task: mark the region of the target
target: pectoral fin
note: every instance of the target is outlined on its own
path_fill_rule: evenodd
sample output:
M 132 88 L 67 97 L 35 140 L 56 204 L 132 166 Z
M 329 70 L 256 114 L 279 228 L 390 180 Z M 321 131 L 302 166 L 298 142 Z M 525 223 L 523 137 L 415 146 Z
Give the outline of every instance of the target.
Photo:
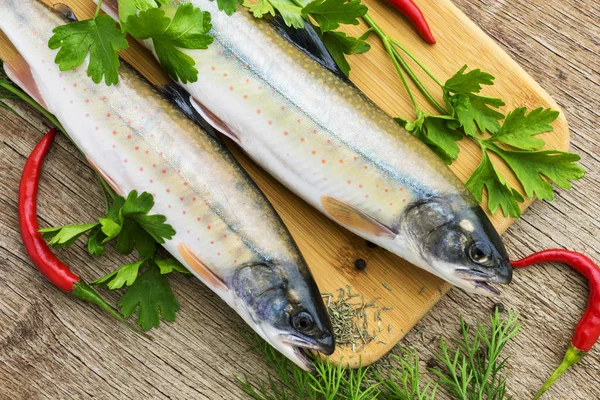
M 380 237 L 387 237 L 392 238 L 396 236 L 396 233 L 389 228 L 353 206 L 330 196 L 321 196 L 321 202 L 326 211 L 334 220 L 347 227 L 363 233 Z
M 221 120 L 207 108 L 193 97 L 190 97 L 190 102 L 194 108 L 203 119 L 210 124 L 213 128 L 222 133 L 234 141 L 239 144 L 240 141 L 237 135 Z
M 229 290 L 227 286 L 223 280 L 202 263 L 202 262 L 185 244 L 181 243 L 178 247 L 180 253 L 184 259 L 188 267 L 192 269 L 210 288 L 214 290 L 219 289 L 225 291 Z
M 39 104 L 47 110 L 47 107 L 42 96 L 28 63 L 20 54 L 15 52 L 16 53 L 10 55 L 4 62 L 3 66 L 7 76 L 18 86 L 22 89 Z

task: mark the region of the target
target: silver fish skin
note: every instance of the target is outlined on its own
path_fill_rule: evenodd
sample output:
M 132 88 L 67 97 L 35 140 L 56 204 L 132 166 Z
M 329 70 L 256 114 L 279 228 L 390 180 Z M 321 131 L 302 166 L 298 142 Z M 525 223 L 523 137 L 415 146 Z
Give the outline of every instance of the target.
M 214 43 L 206 50 L 183 50 L 196 61 L 199 72 L 197 83 L 178 83 L 190 93 L 198 111 L 216 128 L 233 139 L 260 165 L 278 180 L 327 216 L 358 235 L 465 290 L 486 295 L 496 295 L 500 292 L 488 283 L 509 283 L 512 277 L 512 271 L 505 248 L 486 215 L 460 181 L 430 149 L 402 128 L 353 85 L 334 74 L 283 37 L 267 19 L 254 19 L 244 7 L 230 17 L 218 10 L 216 2 L 208 0 L 190 0 L 189 2 L 212 15 Z M 103 4 L 109 14 L 116 15 L 116 0 L 106 0 Z M 152 42 L 147 40 L 143 43 L 154 52 Z
M 55 27 L 65 22 L 37 0 L 0 0 L 0 26 L 22 57 L 4 61 L 7 74 L 59 120 L 73 141 L 97 170 L 118 193 L 125 196 L 132 190 L 154 194 L 155 205 L 151 213 L 164 215 L 178 233 L 163 246 L 227 303 L 264 339 L 302 368 L 310 370 L 311 364 L 302 349 L 309 349 L 331 354 L 335 348 L 331 326 L 316 283 L 285 226 L 264 196 L 219 140 L 209 135 L 186 118 L 146 82 L 126 66 L 121 67 L 118 85 L 94 84 L 86 74 L 88 61 L 74 70 L 61 72 L 53 60 L 57 53 L 47 47 Z

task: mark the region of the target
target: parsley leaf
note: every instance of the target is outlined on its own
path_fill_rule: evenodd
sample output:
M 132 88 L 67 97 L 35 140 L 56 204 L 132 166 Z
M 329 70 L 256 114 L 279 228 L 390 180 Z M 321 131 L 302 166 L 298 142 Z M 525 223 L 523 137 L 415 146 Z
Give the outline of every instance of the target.
M 168 281 L 155 264 L 151 262 L 148 268 L 143 274 L 138 277 L 118 303 L 121 312 L 126 318 L 130 316 L 139 308 L 137 322 L 145 332 L 153 327 L 158 327 L 160 323 L 160 315 L 165 321 L 172 322 L 175 318 L 177 312 L 180 308 L 179 304 L 175 298 Z
M 366 52 L 370 49 L 370 45 L 362 39 L 348 36 L 343 32 L 335 31 L 330 31 L 322 32 L 319 28 L 315 27 L 315 29 L 320 36 L 324 44 L 334 60 L 344 74 L 348 76 L 351 68 L 345 56 L 346 55 L 358 54 Z
M 39 231 L 44 239 L 49 239 L 48 245 L 49 245 L 55 248 L 71 247 L 77 239 L 87 232 L 98 226 L 98 223 L 91 223 L 93 224 L 69 225 L 58 227 L 54 227 L 39 229 Z
M 127 22 L 129 17 L 132 16 L 137 15 L 138 10 L 143 11 L 153 8 L 157 8 L 161 5 L 165 5 L 168 4 L 169 0 L 118 0 L 119 17 L 121 24 L 122 30 L 125 31 Z
M 522 107 L 514 110 L 507 115 L 502 126 L 494 136 L 487 140 L 491 141 L 503 143 L 522 150 L 534 150 L 540 148 L 545 145 L 544 140 L 533 136 L 546 132 L 553 131 L 554 128 L 550 124 L 558 118 L 560 112 L 550 109 L 536 108 L 526 115 L 527 108 Z
M 315 0 L 306 5 L 302 10 L 302 15 L 310 15 L 318 24 L 322 32 L 331 31 L 339 28 L 340 24 L 344 24 L 359 25 L 358 19 L 365 15 L 368 9 L 365 5 L 361 4 L 360 0 Z
M 102 233 L 100 225 L 95 227 L 89 233 L 88 237 L 87 246 L 88 252 L 92 255 L 97 256 L 101 256 L 105 250 L 104 245 L 104 241 L 107 236 Z
M 225 12 L 227 15 L 231 16 L 237 10 L 238 0 L 217 0 L 218 9 Z
M 181 263 L 176 260 L 172 258 L 164 259 L 155 258 L 154 261 L 159 268 L 160 269 L 160 273 L 164 275 L 170 273 L 174 271 L 181 273 L 185 275 L 191 275 L 191 272 L 186 269 Z
M 571 188 L 570 180 L 581 179 L 585 174 L 583 168 L 575 163 L 580 160 L 580 155 L 555 150 L 533 151 L 512 151 L 493 146 L 488 145 L 490 149 L 501 157 L 513 171 L 521 183 L 528 197 L 532 197 L 536 195 L 543 200 L 553 200 L 554 196 L 552 186 L 544 177 L 552 181 L 558 186 L 566 189 Z
M 518 203 L 524 201 L 523 197 L 518 191 L 511 187 L 508 183 L 498 172 L 492 163 L 486 151 L 484 151 L 482 157 L 482 161 L 465 184 L 478 202 L 482 202 L 484 189 L 487 189 L 488 199 L 488 207 L 491 213 L 495 214 L 500 206 L 502 208 L 504 216 L 510 215 L 518 219 L 522 213 Z
M 165 71 L 175 80 L 179 80 L 184 83 L 197 81 L 197 72 L 194 59 L 179 49 L 205 49 L 213 42 L 213 37 L 207 33 L 212 27 L 210 20 L 210 14 L 194 7 L 190 2 L 178 7 L 172 20 L 166 16 L 164 10 L 152 8 L 129 17 L 127 21 L 127 30 L 134 38 L 144 40 L 151 39 L 159 61 Z
M 123 265 L 122 267 L 90 283 L 95 285 L 106 284 L 110 290 L 121 289 L 124 285 L 131 286 L 135 282 L 138 277 L 139 269 L 146 261 L 145 259 L 140 261 Z
M 414 122 L 399 118 L 393 118 L 399 124 L 430 147 L 446 164 L 450 165 L 454 159 L 458 158 L 458 154 L 460 149 L 456 142 L 462 140 L 463 136 L 457 131 L 452 117 L 444 116 L 435 116 L 424 113 L 419 110 L 417 114 L 417 120 Z
M 444 99 L 451 110 L 461 124 L 466 134 L 471 136 L 475 136 L 478 129 L 482 133 L 490 132 L 494 133 L 498 131 L 500 127 L 499 120 L 503 119 L 504 115 L 494 109 L 504 105 L 504 102 L 500 99 L 476 95 L 482 90 L 482 85 L 492 85 L 495 77 L 478 69 L 464 73 L 467 68 L 466 64 L 452 77 L 446 82 L 443 88 Z
M 52 49 L 60 49 L 57 54 L 55 60 L 61 71 L 69 70 L 82 64 L 89 52 L 90 56 L 87 73 L 95 83 L 100 83 L 104 79 L 107 85 L 117 84 L 118 80 L 118 68 L 120 64 L 117 52 L 126 49 L 128 45 L 125 35 L 117 27 L 115 21 L 107 15 L 100 15 L 92 19 L 72 23 L 56 27 L 53 31 L 54 35 L 49 39 L 48 46 Z

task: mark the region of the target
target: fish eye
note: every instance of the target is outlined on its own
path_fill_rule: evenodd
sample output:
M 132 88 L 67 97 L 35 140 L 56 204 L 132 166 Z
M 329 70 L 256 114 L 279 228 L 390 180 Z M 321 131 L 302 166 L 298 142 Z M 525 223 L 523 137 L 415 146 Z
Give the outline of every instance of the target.
M 303 333 L 312 330 L 314 327 L 314 320 L 311 314 L 304 310 L 298 312 L 291 317 L 291 322 L 293 327 L 298 331 Z
M 477 264 L 485 264 L 489 262 L 493 257 L 492 249 L 490 245 L 484 242 L 475 242 L 470 245 L 468 250 L 468 254 L 471 260 L 472 261 Z

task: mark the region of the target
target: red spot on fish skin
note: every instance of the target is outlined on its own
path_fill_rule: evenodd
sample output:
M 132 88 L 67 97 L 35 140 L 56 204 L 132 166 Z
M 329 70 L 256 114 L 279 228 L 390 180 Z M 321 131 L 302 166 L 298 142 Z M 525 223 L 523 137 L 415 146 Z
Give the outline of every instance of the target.
M 89 103 L 89 99 L 85 99 L 85 103 Z
M 237 260 L 234 260 L 234 263 L 237 263 Z
M 180 168 L 177 172 L 179 175 L 181 172 Z
M 71 99 L 70 104 L 73 104 L 73 100 L 72 101 Z
M 166 190 L 167 193 L 170 193 L 171 191 L 168 187 Z
M 113 143 L 112 148 L 116 148 L 116 144 L 115 146 Z
M 281 110 L 285 110 L 285 106 L 281 106 L 280 108 Z
M 151 165 L 155 168 L 156 168 L 156 164 Z
M 210 206 L 210 202 L 206 202 L 205 204 L 206 206 Z
M 114 130 L 112 131 L 113 135 L 116 135 L 118 133 L 116 132 L 118 131 Z
M 392 206 L 394 204 L 390 202 L 389 205 Z
M 173 207 L 169 204 L 168 207 L 169 209 Z
M 400 190 L 401 191 L 403 191 L 405 189 L 401 187 Z
M 128 160 L 126 159 L 124 159 L 124 163 L 128 163 Z
M 211 241 L 210 244 L 213 245 L 214 243 L 214 241 Z
M 268 125 L 272 125 L 272 121 L 270 119 L 268 122 Z
M 163 152 L 160 152 L 159 155 L 162 156 L 163 156 Z
M 316 151 L 314 150 L 313 149 L 311 153 L 314 155 L 316 154 Z
M 263 86 L 258 86 L 258 90 L 262 90 L 263 88 Z
M 217 253 L 219 257 L 221 254 L 219 251 L 218 253 Z
M 342 163 L 343 165 L 344 162 L 342 158 L 341 160 L 340 158 L 339 163 Z
M 287 135 L 288 137 L 289 133 L 288 131 L 284 131 L 283 133 L 286 137 Z
M 143 172 L 143 167 L 141 167 L 139 168 L 140 172 Z
M 153 180 L 151 179 L 150 178 L 149 183 L 153 183 Z
M 244 95 L 243 98 L 246 99 L 248 98 L 248 95 Z
M 368 168 L 367 164 L 366 166 L 365 164 L 364 169 L 367 170 Z
M 230 91 L 233 91 L 234 89 L 233 85 L 232 87 L 231 85 L 229 88 Z
M 77 87 L 78 85 L 79 84 L 75 83 L 74 82 L 73 87 Z
M 327 143 L 330 144 L 331 142 L 330 138 L 329 140 L 328 138 Z
M 369 198 L 369 197 L 368 193 L 366 196 L 365 194 L 365 198 Z
M 149 154 L 149 151 L 147 150 L 146 149 L 145 154 Z
M 387 187 L 384 191 L 387 193 L 389 191 Z
M 229 75 L 226 73 L 224 73 L 223 76 L 226 77 Z
M 251 81 L 248 79 L 246 79 L 245 82 L 248 83 Z
M 188 213 L 185 211 L 182 212 L 184 216 L 185 215 Z
M 216 69 L 215 66 L 211 66 L 211 70 L 215 71 L 214 70 Z
M 321 161 L 323 165 L 324 164 L 327 162 L 326 159 L 322 159 Z
M 197 217 L 197 221 L 201 221 L 201 218 L 199 217 Z
M 358 158 L 357 156 L 354 156 L 354 157 L 355 162 Z
M 130 135 L 131 134 L 127 135 L 127 139 L 131 139 L 133 137 Z
M 226 238 L 227 238 L 227 234 L 224 234 L 223 237 Z
M 360 187 L 358 188 L 363 188 L 363 185 L 361 184 L 357 185 Z
M 166 174 L 166 170 L 164 168 L 161 172 L 164 174 Z
M 297 119 L 297 123 L 301 123 L 301 119 Z
M 85 116 L 86 118 L 90 118 L 88 117 L 91 115 L 87 114 Z
M 261 114 L 261 110 L 259 109 L 257 109 L 256 112 L 257 114 Z
M 188 182 L 184 182 L 183 185 L 186 186 L 188 185 Z
M 219 50 L 218 53 L 220 55 L 222 55 L 222 50 Z
M 305 141 L 305 138 L 300 138 L 300 141 L 303 142 Z
M 192 201 L 196 201 L 197 199 L 197 197 L 193 197 L 192 200 Z
M 104 95 L 102 98 L 103 101 L 106 101 L 107 99 L 106 95 L 105 97 Z
M 347 183 L 350 184 L 353 182 L 351 180 L 347 180 Z
M 112 114 L 108 113 L 105 115 L 109 118 L 112 116 L 110 115 Z
M 99 127 L 97 126 L 96 125 L 95 130 L 99 130 Z
M 207 229 L 210 230 L 211 228 L 210 224 L 209 226 L 208 224 Z
M 139 146 L 135 146 L 135 150 L 138 151 L 139 151 Z
M 313 134 L 317 134 L 318 131 L 315 129 L 313 130 Z
M 180 197 L 180 201 L 184 201 L 184 197 Z
M 406 199 L 402 199 L 402 201 L 404 204 L 407 200 Z

